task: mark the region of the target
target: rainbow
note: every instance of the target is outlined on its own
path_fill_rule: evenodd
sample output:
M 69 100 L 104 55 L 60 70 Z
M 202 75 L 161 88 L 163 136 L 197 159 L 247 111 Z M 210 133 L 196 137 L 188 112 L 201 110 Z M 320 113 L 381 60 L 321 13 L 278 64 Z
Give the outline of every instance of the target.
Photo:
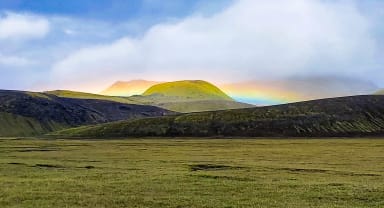
M 217 85 L 221 90 L 231 97 L 237 101 L 247 103 L 258 105 L 271 105 L 280 104 L 304 100 L 306 99 L 303 96 L 291 91 L 284 89 L 284 85 L 280 83 L 274 82 L 241 82 L 243 83 L 238 83 Z M 125 82 L 120 81 L 115 83 L 107 89 L 100 94 L 115 96 L 124 96 L 137 95 L 141 94 L 150 87 L 154 85 L 162 82 L 142 80 L 133 80 Z
M 242 102 L 259 105 L 271 105 L 289 103 L 305 99 L 295 93 L 276 89 L 256 86 L 238 85 L 233 85 L 231 86 L 222 86 L 222 90 L 230 96 L 237 101 Z

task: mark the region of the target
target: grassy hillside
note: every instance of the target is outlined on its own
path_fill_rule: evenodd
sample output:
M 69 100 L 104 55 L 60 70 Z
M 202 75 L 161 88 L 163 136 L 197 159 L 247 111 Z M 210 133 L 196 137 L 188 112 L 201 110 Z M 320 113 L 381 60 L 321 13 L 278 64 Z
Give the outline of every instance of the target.
M 131 96 L 130 99 L 142 104 L 156 106 L 173 111 L 183 113 L 196 112 L 208 111 L 219 110 L 234 109 L 254 107 L 254 105 L 247 104 L 234 101 L 224 100 L 190 100 L 185 98 L 177 97 L 165 96 L 157 94 L 152 95 L 144 96 Z
M 49 131 L 57 130 L 72 127 L 64 123 L 59 123 L 54 121 L 48 122 L 41 122 L 35 118 L 17 115 L 12 113 L 0 112 L 0 136 L 27 136 L 40 135 L 45 133 Z
M 180 99 L 191 100 L 223 100 L 232 101 L 234 100 L 227 95 L 217 87 L 212 84 L 205 81 L 199 80 L 186 80 L 184 81 L 179 81 L 162 83 L 155 85 L 151 87 L 143 93 L 144 96 L 155 95 L 160 95 L 172 97 L 179 97 Z
M 166 102 L 157 104 L 156 106 L 177 112 L 185 113 L 196 112 L 211 111 L 222 110 L 235 109 L 248 108 L 255 107 L 254 105 L 243 103 L 233 101 L 219 100 L 204 100 L 200 101 L 196 101 L 174 102 Z
M 384 135 L 384 96 L 353 96 L 318 100 L 296 103 L 282 105 L 243 109 L 208 112 L 194 113 L 171 116 L 123 121 L 93 126 L 89 126 L 65 130 L 51 134 L 55 136 L 92 137 L 118 137 L 141 136 L 249 136 L 269 136 L 273 137 L 298 136 L 311 136 L 315 137 L 322 136 L 349 136 L 372 135 Z
M 106 96 L 102 95 L 80 92 L 64 90 L 57 90 L 53 91 L 49 91 L 42 93 L 37 93 L 27 92 L 31 95 L 36 96 L 44 96 L 53 95 L 64 98 L 94 99 L 111 101 L 129 104 L 148 105 L 160 107 L 171 111 L 187 113 L 188 112 L 195 112 L 216 110 L 233 109 L 253 107 L 253 105 L 227 100 L 219 100 L 215 99 L 209 100 L 195 100 L 188 97 L 188 95 L 182 96 L 168 96 L 156 94 L 145 96 L 138 95 L 129 97 Z
M 172 113 L 172 112 L 153 106 L 147 106 L 128 104 L 105 100 L 89 99 L 79 99 L 58 97 L 54 95 L 50 94 L 31 92 L 12 91 L 0 90 L 0 136 L 28 136 L 37 135 L 65 128 L 78 126 L 82 125 L 102 123 L 120 120 L 153 116 L 160 116 Z
M 65 90 L 57 90 L 53 91 L 47 91 L 43 94 L 54 95 L 58 97 L 68 98 L 91 99 L 105 100 L 123 103 L 130 104 L 139 104 L 139 103 L 127 97 L 108 96 L 102 95 L 89 93 L 73 91 Z

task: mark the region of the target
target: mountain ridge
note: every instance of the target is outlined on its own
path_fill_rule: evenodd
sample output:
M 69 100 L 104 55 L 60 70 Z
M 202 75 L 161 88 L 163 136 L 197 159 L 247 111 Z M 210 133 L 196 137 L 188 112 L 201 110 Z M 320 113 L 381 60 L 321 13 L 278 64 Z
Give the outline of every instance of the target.
M 380 136 L 384 135 L 384 96 L 378 95 L 362 95 L 345 97 L 323 99 L 279 105 L 242 109 L 192 113 L 154 118 L 148 118 L 116 122 L 93 126 L 81 127 L 73 129 L 69 129 L 53 133 L 50 136 L 87 138 L 120 137 L 145 137 L 149 136 L 166 137 L 215 137 L 219 136 L 240 137 L 313 137 L 372 136 Z
M 129 104 L 146 105 L 155 106 L 166 109 L 172 111 L 180 112 L 184 113 L 191 112 L 204 111 L 213 110 L 234 109 L 241 108 L 254 107 L 254 105 L 232 101 L 220 100 L 194 100 L 186 99 L 182 97 L 176 97 L 153 95 L 146 96 L 136 95 L 128 97 L 118 96 L 108 96 L 96 94 L 81 92 L 72 91 L 66 90 L 55 90 L 43 92 L 46 94 L 49 94 L 64 98 L 94 99 L 105 100 Z

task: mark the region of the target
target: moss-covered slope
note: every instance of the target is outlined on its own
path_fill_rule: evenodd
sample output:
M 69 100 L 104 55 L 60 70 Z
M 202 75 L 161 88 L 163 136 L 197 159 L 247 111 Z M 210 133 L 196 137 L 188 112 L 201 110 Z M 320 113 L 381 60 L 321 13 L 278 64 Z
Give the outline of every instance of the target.
M 252 137 L 257 136 L 263 137 L 267 136 L 276 137 L 290 136 L 307 137 L 334 136 L 353 136 L 376 135 L 384 135 L 384 96 L 357 96 L 326 99 L 295 103 L 282 105 L 254 108 L 208 112 L 194 113 L 154 118 L 139 119 L 128 121 L 122 121 L 93 126 L 88 126 L 66 130 L 52 134 L 56 136 L 73 137 L 118 137 L 141 136 L 248 136 Z

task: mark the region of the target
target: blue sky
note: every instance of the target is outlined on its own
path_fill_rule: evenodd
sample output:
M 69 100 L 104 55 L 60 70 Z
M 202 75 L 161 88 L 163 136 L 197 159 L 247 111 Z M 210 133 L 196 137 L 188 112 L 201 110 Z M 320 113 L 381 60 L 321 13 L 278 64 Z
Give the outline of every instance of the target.
M 281 79 L 298 76 L 342 76 L 353 77 L 371 81 L 380 86 L 384 86 L 383 70 L 384 56 L 384 2 L 379 0 L 356 1 L 334 0 L 301 0 L 279 1 L 255 0 L 75 0 L 1 0 L 0 7 L 0 89 L 29 89 L 40 90 L 62 88 L 96 92 L 117 80 L 144 79 L 162 80 L 183 79 L 205 79 L 216 82 L 233 82 L 257 79 Z
M 174 18 L 187 16 L 196 11 L 201 11 L 207 13 L 212 13 L 230 4 L 231 0 L 163 0 L 79 0 L 24 0 L 2 0 L 0 3 L 0 10 L 4 10 L 30 12 L 47 15 L 56 15 L 69 16 L 78 18 L 95 19 L 104 21 L 119 22 L 123 22 L 136 19 L 145 19 L 154 22 L 163 20 L 166 18 Z
M 41 0 L 37 1 L 25 0 L 5 0 L 0 3 L 2 9 L 23 11 L 34 12 L 44 14 L 67 15 L 71 15 L 79 17 L 99 18 L 116 19 L 123 19 L 131 18 L 141 13 L 145 12 L 147 6 L 145 1 L 141 1 L 133 0 L 129 1 L 119 0 L 100 0 L 96 1 L 92 0 L 80 0 L 82 1 L 74 0 Z M 191 1 L 184 1 L 184 4 L 180 4 L 180 6 L 190 7 Z M 168 10 L 172 10 L 172 8 L 167 8 Z M 176 3 L 179 1 L 175 1 Z

